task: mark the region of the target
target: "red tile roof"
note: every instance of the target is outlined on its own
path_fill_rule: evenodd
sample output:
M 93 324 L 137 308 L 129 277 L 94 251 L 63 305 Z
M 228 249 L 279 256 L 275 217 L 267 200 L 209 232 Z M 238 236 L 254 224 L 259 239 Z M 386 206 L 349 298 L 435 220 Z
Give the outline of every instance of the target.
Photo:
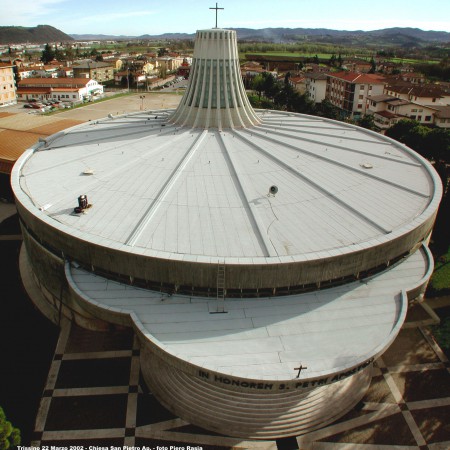
M 373 74 L 369 74 L 354 72 L 349 72 L 343 71 L 341 72 L 333 73 L 329 73 L 328 76 L 340 79 L 351 83 L 368 84 L 384 84 L 386 79 L 382 76 Z
M 52 87 L 62 86 L 79 87 L 85 87 L 91 80 L 88 78 L 71 78 L 66 77 L 62 78 L 27 78 L 19 81 L 19 87 L 45 86 Z

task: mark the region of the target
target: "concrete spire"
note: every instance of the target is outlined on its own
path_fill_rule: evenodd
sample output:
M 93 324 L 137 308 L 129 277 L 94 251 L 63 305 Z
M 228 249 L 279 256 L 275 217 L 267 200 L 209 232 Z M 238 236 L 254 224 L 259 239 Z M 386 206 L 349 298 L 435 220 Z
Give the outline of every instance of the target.
M 237 47 L 236 32 L 232 30 L 218 29 L 211 29 L 197 31 L 192 65 L 188 87 L 177 109 L 169 121 L 177 125 L 198 128 L 244 128 L 259 124 L 260 120 L 249 103 L 241 77 Z

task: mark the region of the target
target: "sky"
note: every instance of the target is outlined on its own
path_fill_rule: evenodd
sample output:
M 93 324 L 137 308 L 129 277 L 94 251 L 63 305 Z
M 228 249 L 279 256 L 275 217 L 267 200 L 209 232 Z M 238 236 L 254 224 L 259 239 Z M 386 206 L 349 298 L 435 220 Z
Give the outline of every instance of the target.
M 68 34 L 103 34 L 137 36 L 145 34 L 156 35 L 170 32 L 193 33 L 197 30 L 215 27 L 215 11 L 208 8 L 216 6 L 216 1 L 204 0 L 134 0 L 130 1 L 118 0 L 20 0 L 16 1 L 0 0 L 3 12 L 0 17 L 0 27 L 10 25 L 32 27 L 40 24 L 51 25 Z M 379 0 L 370 2 L 350 0 L 223 0 L 218 2 L 218 6 L 225 9 L 218 12 L 218 28 L 252 28 L 256 29 L 269 27 L 304 28 L 325 28 L 341 30 L 373 30 L 394 27 L 416 27 L 425 30 L 445 31 L 450 32 L 450 0 L 435 0 L 429 3 L 422 0 Z

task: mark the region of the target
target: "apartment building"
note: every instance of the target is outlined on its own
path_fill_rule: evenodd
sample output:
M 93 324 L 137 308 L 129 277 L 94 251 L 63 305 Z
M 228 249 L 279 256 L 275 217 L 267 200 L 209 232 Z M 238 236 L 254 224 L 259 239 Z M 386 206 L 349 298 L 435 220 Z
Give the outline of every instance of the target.
M 327 74 L 326 98 L 335 106 L 340 109 L 342 118 L 358 119 L 366 114 L 367 97 L 382 94 L 384 89 L 385 81 L 383 76 L 371 74 L 365 74 L 354 72 L 340 72 Z
M 312 72 L 310 73 L 306 73 L 305 75 L 306 93 L 310 100 L 316 103 L 320 103 L 326 98 L 327 76 L 325 73 L 319 72 Z
M 85 62 L 73 65 L 73 78 L 85 78 L 97 81 L 98 82 L 104 82 L 115 79 L 114 78 L 115 63 L 111 62 Z
M 6 64 L 0 63 L 0 107 L 10 105 L 17 103 L 16 92 L 16 88 L 14 76 L 14 72 L 13 65 L 5 63 Z

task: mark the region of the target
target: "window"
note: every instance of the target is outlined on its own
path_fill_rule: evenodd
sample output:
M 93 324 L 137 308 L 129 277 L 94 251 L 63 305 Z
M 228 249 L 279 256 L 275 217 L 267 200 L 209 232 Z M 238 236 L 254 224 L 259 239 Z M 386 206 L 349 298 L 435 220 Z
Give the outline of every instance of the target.
M 425 116 L 425 122 L 427 122 L 431 121 L 431 116 Z
M 365 97 L 363 95 L 359 95 L 359 99 L 363 99 Z
M 362 109 L 362 104 L 358 104 L 357 108 L 360 109 Z
M 420 114 L 418 117 L 417 115 L 417 120 L 420 121 L 422 120 L 422 116 Z
M 413 120 L 416 120 L 416 115 L 412 115 L 409 117 Z

